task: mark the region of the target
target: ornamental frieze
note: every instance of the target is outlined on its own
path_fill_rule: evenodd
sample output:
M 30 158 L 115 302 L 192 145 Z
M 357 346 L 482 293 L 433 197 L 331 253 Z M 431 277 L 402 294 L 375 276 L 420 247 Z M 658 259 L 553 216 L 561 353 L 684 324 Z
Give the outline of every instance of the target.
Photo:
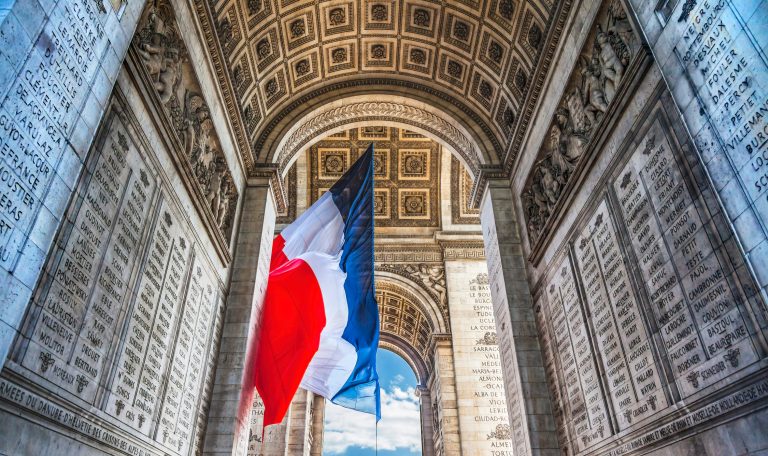
M 608 122 L 610 117 L 606 115 L 611 110 L 620 88 L 627 78 L 626 73 L 638 54 L 640 42 L 624 9 L 618 0 L 613 0 L 606 3 L 600 11 L 569 79 L 564 93 L 556 109 L 547 133 L 522 192 L 523 210 L 530 242 L 532 246 L 537 244 L 548 222 L 558 210 L 558 204 L 569 182 L 578 171 L 585 155 L 594 149 L 592 141 Z
M 210 107 L 204 98 L 186 46 L 181 36 L 171 5 L 165 0 L 161 0 L 151 3 L 145 8 L 132 44 L 135 53 L 156 96 L 153 100 L 159 105 L 167 123 L 177 139 L 178 150 L 174 150 L 191 195 L 197 203 L 198 208 L 213 237 L 223 239 L 225 250 L 232 231 L 232 223 L 238 199 L 238 193 L 212 120 Z

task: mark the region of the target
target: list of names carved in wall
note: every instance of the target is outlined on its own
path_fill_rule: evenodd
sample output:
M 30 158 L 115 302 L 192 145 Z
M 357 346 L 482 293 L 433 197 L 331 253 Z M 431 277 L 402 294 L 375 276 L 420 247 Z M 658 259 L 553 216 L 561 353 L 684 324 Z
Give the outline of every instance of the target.
M 715 252 L 712 239 L 707 229 L 708 217 L 689 192 L 664 131 L 657 121 L 651 128 L 613 185 L 647 291 L 673 373 L 683 396 L 687 396 L 756 361 L 757 357 L 744 317 L 728 281 L 728 272 Z
M 698 115 L 703 117 L 706 110 L 710 122 L 702 122 L 706 126 L 699 132 L 695 132 L 697 145 L 707 161 L 725 151 L 750 200 L 762 211 L 768 203 L 768 142 L 765 137 L 768 121 L 765 114 L 768 109 L 768 93 L 763 81 L 768 67 L 760 51 L 746 33 L 744 27 L 726 0 L 710 0 L 696 5 L 688 16 L 685 31 L 673 50 L 699 94 L 698 101 L 704 105 Z M 734 219 L 737 214 L 730 214 Z
M 678 158 L 672 134 L 659 110 L 636 139 L 626 160 L 619 163 L 606 190 L 609 194 L 596 201 L 560 262 L 552 268 L 539 301 L 547 374 L 556 389 L 556 416 L 561 412 L 576 453 L 612 435 L 605 417 L 610 416 L 618 433 L 656 414 L 667 411 L 674 400 L 684 399 L 754 364 L 760 358 L 751 336 L 751 323 L 739 286 L 746 286 L 721 251 L 724 247 L 705 203 L 698 197 Z M 608 416 L 604 410 L 595 417 L 590 414 L 599 411 L 597 396 L 602 389 L 606 390 Z M 603 378 L 596 382 L 593 368 L 589 363 L 595 356 Z M 578 288 L 583 293 L 584 313 L 580 308 Z M 667 382 L 673 378 L 676 385 L 670 388 Z
M 114 108 L 107 115 L 103 135 L 97 139 L 75 199 L 68 210 L 70 222 L 60 234 L 49 260 L 49 273 L 37 289 L 25 328 L 30 340 L 22 343 L 20 364 L 126 424 L 166 446 L 167 450 L 176 453 L 187 453 L 199 424 L 194 410 L 200 408 L 206 381 L 210 381 L 211 345 L 221 303 L 216 279 L 193 237 L 189 225 L 168 197 L 150 160 L 143 157 L 123 118 Z
M 133 144 L 129 142 L 124 128 L 116 121 L 112 130 L 106 138 L 81 197 L 75 202 L 77 206 L 74 224 L 63 246 L 60 259 L 48 277 L 46 291 L 39 296 L 37 303 L 41 309 L 30 337 L 30 342 L 22 364 L 63 388 L 92 403 L 113 341 L 113 336 L 119 327 L 120 312 L 130 292 L 129 283 L 132 272 L 140 259 L 137 247 L 144 234 L 151 202 L 157 190 L 154 180 L 147 177 L 146 167 L 138 161 Z
M 594 443 L 610 435 L 611 431 L 598 373 L 594 362 L 593 351 L 589 339 L 581 303 L 569 258 L 565 257 L 556 269 L 554 275 L 547 285 L 546 293 L 553 332 L 560 365 L 563 373 L 566 401 L 568 405 L 572 430 L 579 450 L 589 447 Z
M 0 267 L 6 270 L 13 270 L 40 212 L 47 203 L 49 189 L 62 190 L 66 187 L 58 173 L 64 151 L 68 144 L 66 140 L 76 124 L 82 103 L 90 92 L 90 83 L 99 68 L 100 57 L 108 43 L 108 37 L 103 28 L 94 3 L 84 0 L 63 3 L 51 11 L 42 33 L 48 40 L 40 40 L 33 49 L 3 101 L 0 110 L 0 177 L 4 184 L 0 189 Z
M 638 305 L 638 299 L 631 285 L 615 228 L 610 217 L 606 203 L 602 201 L 577 239 L 573 252 L 578 265 L 586 301 L 594 330 L 599 355 L 607 381 L 614 412 L 620 429 L 624 429 L 634 422 L 646 417 L 667 406 L 667 400 L 663 391 L 658 369 L 652 353 L 652 344 Z
M 448 283 L 451 318 L 451 333 L 452 339 L 462 454 L 495 454 L 499 456 L 511 456 L 514 448 L 513 435 L 509 421 L 497 328 L 490 289 L 489 275 L 483 262 L 446 262 L 446 274 Z

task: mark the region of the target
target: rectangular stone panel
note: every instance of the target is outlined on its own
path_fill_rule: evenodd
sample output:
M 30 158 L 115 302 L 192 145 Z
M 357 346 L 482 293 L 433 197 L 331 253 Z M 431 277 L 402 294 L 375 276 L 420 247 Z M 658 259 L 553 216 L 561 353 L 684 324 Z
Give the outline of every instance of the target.
M 450 314 L 455 376 L 462 450 L 462 454 L 475 455 L 492 453 L 501 456 L 510 456 L 513 452 L 513 437 L 509 421 L 497 330 L 487 266 L 482 262 L 461 262 L 447 261 L 446 266 L 446 276 Z
M 569 257 L 565 256 L 553 270 L 552 275 L 545 284 L 547 308 L 546 312 L 551 320 L 556 350 L 565 383 L 563 387 L 567 414 L 578 451 L 588 448 L 611 434 L 611 427 L 599 375 L 594 360 L 595 354 L 590 342 L 580 296 Z
M 119 326 L 120 312 L 130 294 L 129 281 L 140 259 L 138 245 L 145 232 L 152 198 L 157 193 L 157 185 L 147 177 L 147 168 L 141 161 L 133 144 L 127 140 L 127 132 L 120 121 L 113 117 L 112 128 L 103 137 L 100 156 L 89 164 L 89 172 L 82 184 L 83 191 L 70 208 L 70 217 L 75 221 L 66 238 L 59 241 L 60 251 L 53 263 L 50 274 L 35 299 L 39 312 L 31 325 L 30 339 L 22 365 L 92 404 L 113 343 L 113 337 Z
M 724 0 L 710 0 L 691 3 L 665 25 L 664 35 L 669 38 L 655 44 L 655 52 L 668 57 L 661 67 L 695 141 L 699 154 L 721 198 L 728 217 L 734 226 L 760 285 L 764 290 L 768 282 L 768 263 L 765 259 L 768 248 L 766 222 L 768 217 L 768 144 L 766 140 L 768 104 L 768 64 L 765 57 L 766 29 L 758 25 L 765 22 L 766 6 L 764 2 L 731 2 Z M 760 220 L 753 229 L 741 230 L 737 227 L 746 217 Z
M 642 137 L 628 162 L 620 171 L 612 186 L 617 198 L 620 213 L 626 224 L 635 256 L 659 331 L 674 377 L 684 398 L 757 361 L 757 354 L 750 338 L 746 315 L 738 304 L 739 298 L 729 281 L 730 271 L 714 250 L 721 241 L 709 228 L 710 218 L 707 212 L 691 194 L 673 152 L 671 139 L 660 121 L 656 120 Z
M 620 245 L 617 232 L 606 203 L 602 201 L 589 219 L 577 238 L 574 253 L 597 344 L 597 352 L 603 366 L 614 411 L 619 428 L 623 429 L 667 406 L 667 400 L 664 394 L 657 364 L 652 352 L 653 348 L 636 293 L 633 288 Z

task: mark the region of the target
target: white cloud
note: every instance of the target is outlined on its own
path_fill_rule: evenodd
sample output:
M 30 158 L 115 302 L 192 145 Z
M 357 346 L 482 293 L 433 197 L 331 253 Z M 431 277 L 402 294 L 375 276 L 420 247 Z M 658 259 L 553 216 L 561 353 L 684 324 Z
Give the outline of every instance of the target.
M 383 450 L 394 450 L 400 448 L 415 452 L 421 452 L 420 419 L 420 406 L 413 387 L 404 390 L 396 386 L 390 392 L 382 388 L 381 392 L 382 410 L 382 417 L 378 426 L 378 449 Z M 329 454 L 342 454 L 350 447 L 355 446 L 363 448 L 375 448 L 375 417 L 338 406 L 327 401 L 326 404 L 323 452 Z
M 402 375 L 401 374 L 397 374 L 390 382 L 391 385 L 400 385 L 405 379 L 406 378 Z

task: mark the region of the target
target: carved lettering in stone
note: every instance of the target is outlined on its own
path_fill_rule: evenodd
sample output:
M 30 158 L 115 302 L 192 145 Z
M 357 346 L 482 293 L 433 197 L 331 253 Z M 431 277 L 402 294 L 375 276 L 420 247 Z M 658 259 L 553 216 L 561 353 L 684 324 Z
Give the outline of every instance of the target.
M 694 200 L 687 187 L 664 128 L 656 120 L 613 185 L 649 297 L 672 370 L 683 396 L 687 396 L 756 361 L 757 357 L 742 310 L 727 278 L 728 272 L 715 252 L 706 214 Z
M 556 351 L 559 357 L 564 379 L 565 401 L 569 407 L 570 421 L 576 441 L 575 445 L 580 451 L 611 435 L 605 403 L 588 336 L 580 299 L 569 259 L 565 257 L 554 271 L 553 276 L 547 284 L 546 293 L 556 344 Z
M 71 209 L 73 224 L 66 237 L 58 242 L 61 252 L 46 279 L 47 285 L 38 288 L 43 291 L 34 301 L 40 307 L 22 364 L 88 402 L 93 401 L 119 322 L 120 313 L 130 292 L 130 277 L 139 259 L 138 246 L 144 232 L 151 201 L 156 191 L 156 183 L 146 177 L 146 167 L 138 158 L 134 144 L 126 139 L 128 134 L 119 117 L 112 116 L 110 130 L 92 159 L 91 171 L 83 180 L 79 198 Z
M 161 398 L 161 390 L 171 353 L 173 339 L 180 311 L 183 288 L 186 284 L 189 265 L 190 250 L 189 241 L 185 238 L 177 216 L 172 215 L 167 203 L 163 202 L 154 222 L 154 228 L 149 237 L 149 248 L 137 290 L 137 297 L 133 310 L 128 315 L 128 329 L 117 359 L 117 372 L 111 385 L 106 411 L 119 419 L 144 433 L 149 433 L 152 418 Z M 158 440 L 163 443 L 162 435 Z
M 621 430 L 667 406 L 667 399 L 663 392 L 659 371 L 652 353 L 651 341 L 640 311 L 636 295 L 629 281 L 629 276 L 619 244 L 615 227 L 608 212 L 607 203 L 602 201 L 576 240 L 574 252 L 579 268 L 582 283 L 597 342 L 597 347 L 606 377 L 611 401 Z
M 482 449 L 486 452 L 503 451 L 512 449 L 512 432 L 509 421 L 499 345 L 488 272 L 482 262 L 446 262 L 446 273 L 448 280 L 453 349 L 456 377 L 456 389 L 459 400 L 459 419 L 464 451 L 470 448 Z

